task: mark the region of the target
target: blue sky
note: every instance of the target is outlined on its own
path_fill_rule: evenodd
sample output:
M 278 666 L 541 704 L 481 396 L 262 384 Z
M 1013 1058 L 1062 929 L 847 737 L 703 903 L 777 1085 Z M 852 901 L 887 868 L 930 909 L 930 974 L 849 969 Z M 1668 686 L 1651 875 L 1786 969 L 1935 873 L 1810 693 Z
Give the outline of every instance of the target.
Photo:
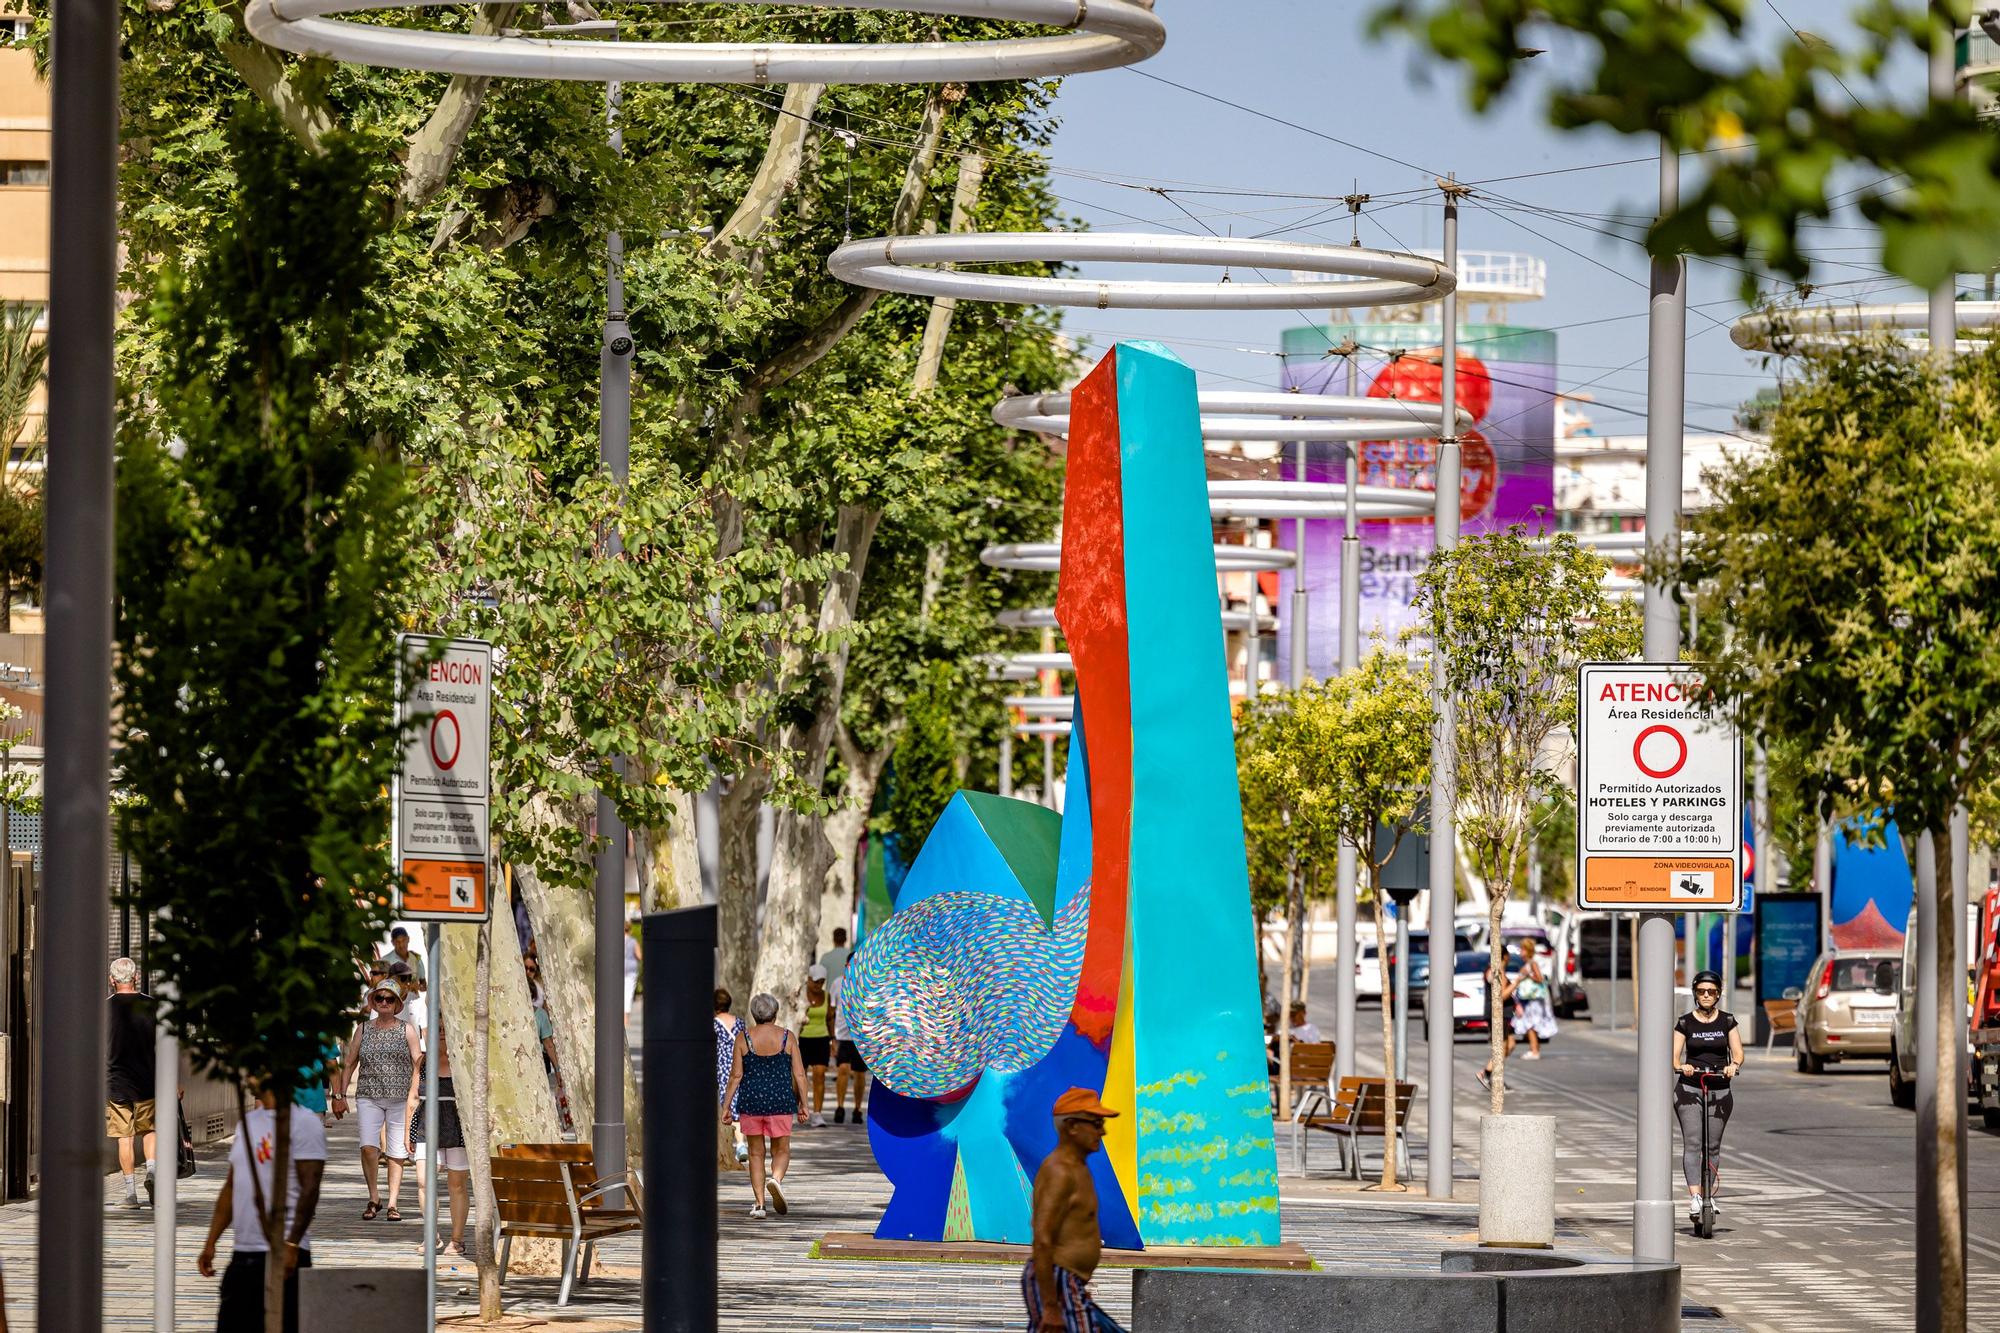
M 1461 211 L 1461 247 L 1532 253 L 1548 263 L 1548 298 L 1516 308 L 1517 322 L 1559 330 L 1562 386 L 1594 395 L 1598 434 L 1643 431 L 1647 261 L 1638 244 L 1605 232 L 1649 218 L 1658 195 L 1654 142 L 1600 133 L 1561 133 L 1544 125 L 1536 98 L 1517 96 L 1482 118 L 1469 110 L 1456 74 L 1423 65 L 1405 41 L 1373 42 L 1364 33 L 1373 0 L 1160 0 L 1170 34 L 1165 51 L 1140 66 L 1071 78 L 1056 103 L 1063 123 L 1051 153 L 1064 206 L 1096 230 L 1203 231 L 1347 243 L 1351 224 L 1337 197 L 1359 190 L 1377 197 L 1360 222 L 1362 244 L 1396 249 L 1438 246 L 1442 217 L 1432 178 L 1449 171 L 1465 181 L 1485 181 Z M 1073 310 L 1064 323 L 1075 333 L 1164 339 L 1214 387 L 1276 386 L 1278 333 L 1305 320 L 1287 312 L 1193 313 Z M 1732 346 L 1726 326 L 1741 309 L 1734 267 L 1697 261 L 1691 270 L 1687 398 L 1690 429 L 1728 429 L 1734 406 L 1772 378 L 1759 359 Z M 1827 262 L 1814 280 L 1877 299 L 1913 299 L 1876 275 L 1874 232 L 1850 215 L 1814 232 L 1814 251 Z M 1537 78 L 1560 76 L 1561 51 L 1552 51 L 1529 66 Z M 1759 38 L 1788 39 L 1766 0 Z M 1222 98 L 1290 125 L 1211 101 Z

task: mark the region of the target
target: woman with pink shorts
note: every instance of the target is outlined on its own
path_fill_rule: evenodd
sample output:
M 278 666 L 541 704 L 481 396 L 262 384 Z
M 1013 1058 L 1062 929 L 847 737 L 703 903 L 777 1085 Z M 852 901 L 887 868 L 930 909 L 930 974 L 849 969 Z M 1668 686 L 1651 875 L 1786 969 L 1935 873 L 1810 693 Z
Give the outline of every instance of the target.
M 754 996 L 750 1004 L 751 1027 L 739 1025 L 728 1086 L 721 1100 L 747 1139 L 753 1200 L 750 1218 L 766 1218 L 765 1200 L 768 1193 L 770 1207 L 782 1215 L 790 1206 L 781 1186 L 789 1163 L 789 1142 L 794 1122 L 805 1122 L 804 1072 L 795 1035 L 774 1022 L 779 1007 L 775 997 L 767 993 Z M 769 1139 L 771 1154 L 767 1180 L 765 1143 Z

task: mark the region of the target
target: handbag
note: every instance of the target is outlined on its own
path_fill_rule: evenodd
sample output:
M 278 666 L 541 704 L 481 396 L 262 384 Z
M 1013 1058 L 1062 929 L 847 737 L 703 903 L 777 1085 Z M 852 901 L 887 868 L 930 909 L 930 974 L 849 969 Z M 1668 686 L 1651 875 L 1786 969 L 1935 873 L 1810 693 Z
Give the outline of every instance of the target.
M 184 1111 L 184 1095 L 176 1101 L 177 1178 L 181 1179 L 192 1178 L 197 1172 L 197 1160 L 191 1135 Z

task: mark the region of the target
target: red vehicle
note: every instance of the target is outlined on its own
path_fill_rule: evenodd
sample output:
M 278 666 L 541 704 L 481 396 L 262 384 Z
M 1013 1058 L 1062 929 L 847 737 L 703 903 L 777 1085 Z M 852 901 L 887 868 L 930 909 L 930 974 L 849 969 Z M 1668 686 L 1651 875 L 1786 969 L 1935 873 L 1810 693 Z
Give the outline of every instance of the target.
M 1973 1006 L 1971 1015 L 1972 1083 L 1986 1128 L 2000 1131 L 2000 887 L 1989 887 L 1982 900 L 1974 952 Z

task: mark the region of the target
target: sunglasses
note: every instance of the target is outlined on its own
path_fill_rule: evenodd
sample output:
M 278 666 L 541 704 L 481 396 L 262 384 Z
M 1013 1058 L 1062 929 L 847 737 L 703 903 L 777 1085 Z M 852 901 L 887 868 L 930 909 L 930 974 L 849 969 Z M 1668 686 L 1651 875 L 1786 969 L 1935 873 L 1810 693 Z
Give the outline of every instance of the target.
M 385 995 L 377 995 L 371 997 L 371 1002 L 378 1005 L 398 1003 L 396 997 Z
M 1718 996 L 1720 993 L 1720 988 L 1712 986 L 1703 986 L 1695 988 L 1693 993 L 1697 995 L 1703 995 Z

